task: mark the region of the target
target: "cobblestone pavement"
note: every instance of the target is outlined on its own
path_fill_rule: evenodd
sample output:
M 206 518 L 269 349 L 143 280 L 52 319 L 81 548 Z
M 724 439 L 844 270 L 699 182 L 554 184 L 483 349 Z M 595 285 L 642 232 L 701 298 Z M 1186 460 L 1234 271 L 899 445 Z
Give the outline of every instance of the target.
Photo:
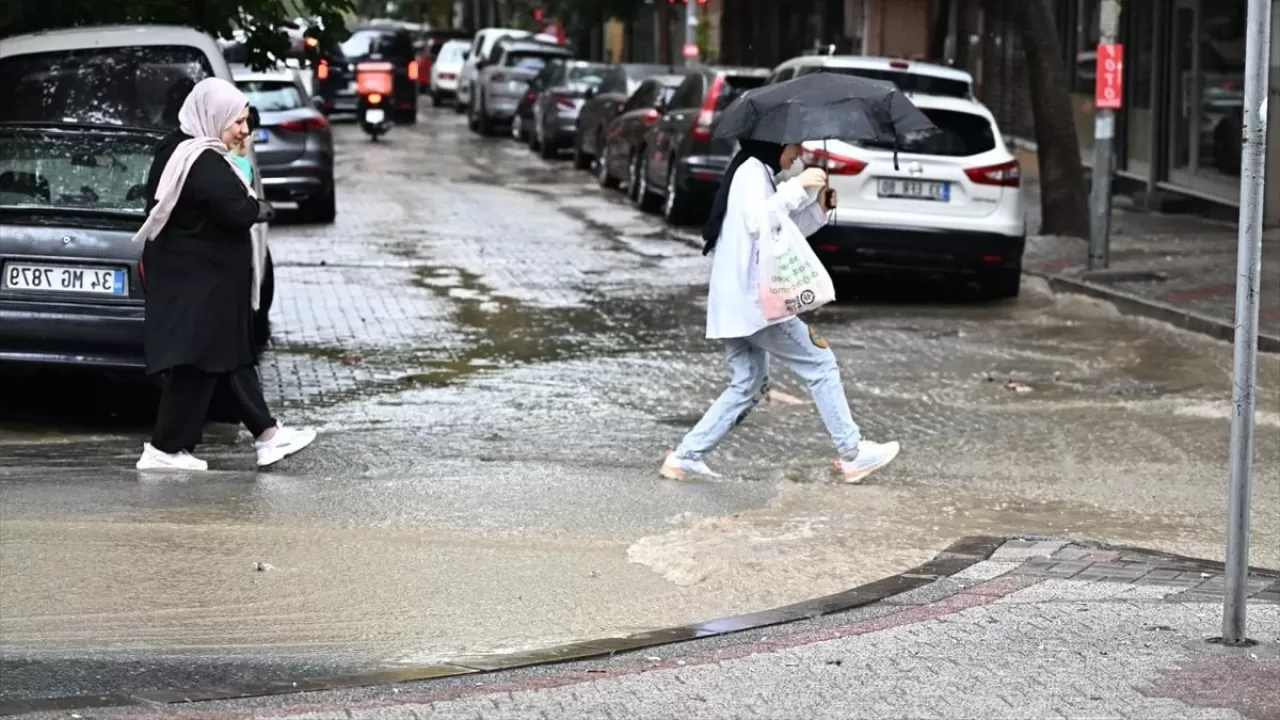
M 1256 647 L 1228 650 L 1205 641 L 1219 629 L 1221 575 L 1204 564 L 1087 544 L 1017 539 L 1008 541 L 986 560 L 912 591 L 846 613 L 715 638 L 617 655 L 607 659 L 381 687 L 190 705 L 77 711 L 80 718 L 228 720 L 251 717 L 284 720 L 466 718 L 473 720 L 637 718 L 1017 718 L 1271 719 L 1280 714 L 1280 573 L 1262 573 L 1251 578 L 1250 620 Z
M 286 225 L 273 228 L 271 243 L 279 272 L 274 342 L 261 370 L 271 401 L 287 422 L 320 427 L 320 444 L 272 472 L 254 473 L 244 438 L 227 428 L 213 428 L 204 454 L 217 470 L 205 476 L 156 479 L 131 470 L 147 423 L 127 412 L 146 405 L 128 389 L 85 388 L 65 375 L 9 381 L 0 421 L 0 693 L 8 698 L 268 680 L 534 647 L 716 618 L 835 592 L 913 567 L 963 535 L 1029 531 L 1136 544 L 1212 559 L 1222 552 L 1231 357 L 1227 344 L 1119 314 L 1103 302 L 1053 292 L 1031 280 L 1016 303 L 981 304 L 964 289 L 888 283 L 876 299 L 822 309 L 812 320 L 838 354 L 856 416 L 870 438 L 903 440 L 901 459 L 863 487 L 836 484 L 827 441 L 812 406 L 766 405 L 714 455 L 722 483 L 669 483 L 656 477 L 656 465 L 726 380 L 720 351 L 702 338 L 704 257 L 563 163 L 549 164 L 505 140 L 475 138 L 447 111 L 371 145 L 351 126 L 339 126 L 339 218 L 333 227 Z M 1262 360 L 1253 553 L 1259 565 L 1280 566 L 1280 358 Z M 94 394 L 116 396 L 106 409 L 85 409 Z M 782 388 L 804 396 L 793 377 L 779 373 Z
M 1042 236 L 1030 238 L 1024 264 L 1028 270 L 1090 284 L 1105 293 L 1115 291 L 1176 310 L 1194 313 L 1215 322 L 1229 332 L 1234 325 L 1237 254 L 1237 233 L 1235 225 L 1181 215 L 1158 215 L 1119 207 L 1115 211 L 1109 269 L 1100 273 L 1087 272 L 1088 243 L 1080 239 Z M 1280 229 L 1264 232 L 1259 319 L 1260 332 L 1269 337 L 1267 349 L 1280 353 Z

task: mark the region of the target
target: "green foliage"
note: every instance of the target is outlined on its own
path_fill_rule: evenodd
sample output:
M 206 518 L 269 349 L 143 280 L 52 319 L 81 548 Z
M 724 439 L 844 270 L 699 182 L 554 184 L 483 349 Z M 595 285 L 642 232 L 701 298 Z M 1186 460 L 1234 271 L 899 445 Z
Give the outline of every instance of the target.
M 346 38 L 345 17 L 354 10 L 354 0 L 3 0 L 3 9 L 0 13 L 0 37 L 49 29 L 127 23 L 167 24 L 191 26 L 223 39 L 232 39 L 236 30 L 244 31 L 250 65 L 263 67 L 273 64 L 273 58 L 283 57 L 289 49 L 290 41 L 282 29 L 299 17 L 316 18 L 320 26 L 307 31 L 320 39 L 321 47 L 329 47 Z

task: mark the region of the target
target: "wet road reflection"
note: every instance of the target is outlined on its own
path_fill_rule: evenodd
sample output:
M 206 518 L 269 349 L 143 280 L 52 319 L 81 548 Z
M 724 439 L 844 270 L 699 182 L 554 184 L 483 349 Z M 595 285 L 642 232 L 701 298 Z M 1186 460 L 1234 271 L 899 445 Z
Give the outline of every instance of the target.
M 339 221 L 332 227 L 289 225 L 272 228 L 279 286 L 273 345 L 261 369 L 269 397 L 287 421 L 321 428 L 317 449 L 267 473 L 254 473 L 246 437 L 234 428 L 212 425 L 205 455 L 216 471 L 200 476 L 143 476 L 130 469 L 148 426 L 153 390 L 63 373 L 5 376 L 0 434 L 0 697 L 263 679 L 517 649 L 653 628 L 776 606 L 868 582 L 924 561 L 960 535 L 1028 531 L 1138 544 L 1204 557 L 1218 557 L 1223 536 L 1230 348 L 1028 282 L 1017 303 L 982 304 L 971 290 L 918 277 L 848 281 L 858 299 L 821 310 L 812 319 L 839 356 L 856 416 L 871 438 L 903 440 L 901 460 L 867 487 L 836 484 L 825 437 L 812 406 L 764 405 L 714 456 L 723 483 L 671 483 L 657 478 L 656 463 L 720 390 L 726 376 L 718 350 L 702 338 L 704 259 L 683 240 L 561 163 L 549 165 L 508 142 L 476 139 L 447 111 L 371 146 L 352 127 L 339 127 Z M 1254 562 L 1280 566 L 1280 359 L 1262 362 Z M 783 390 L 804 396 L 794 377 L 779 376 Z

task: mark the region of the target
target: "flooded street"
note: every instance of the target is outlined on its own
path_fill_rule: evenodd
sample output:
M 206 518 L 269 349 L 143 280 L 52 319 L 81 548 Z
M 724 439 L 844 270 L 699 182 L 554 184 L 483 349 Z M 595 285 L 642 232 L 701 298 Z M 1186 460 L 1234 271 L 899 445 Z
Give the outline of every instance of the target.
M 0 699 L 255 680 L 431 661 L 639 631 L 777 606 L 853 587 L 924 562 L 959 536 L 1019 531 L 1129 544 L 1220 560 L 1225 536 L 1231 354 L 1229 345 L 1117 313 L 1108 306 L 1027 280 L 1017 303 L 988 304 L 925 277 L 854 285 L 862 297 L 818 311 L 811 320 L 838 354 L 855 417 L 870 440 L 901 440 L 901 458 L 863 487 L 837 483 L 828 440 L 812 405 L 763 404 L 709 460 L 723 481 L 676 483 L 658 478 L 657 465 L 718 393 L 727 377 L 721 350 L 703 338 L 706 260 L 689 242 L 562 162 L 549 164 L 507 140 L 475 138 L 452 111 L 426 111 L 421 122 L 372 145 L 353 125 L 338 126 L 338 220 L 333 226 L 279 225 L 270 233 L 277 281 L 273 345 L 261 367 L 268 398 L 285 423 L 319 428 L 318 445 L 269 472 L 255 473 L 248 436 L 229 426 L 211 426 L 203 456 L 215 471 L 198 475 L 142 475 L 132 468 L 149 428 L 149 390 L 64 374 L 0 375 L 5 389 L 0 425 Z M 1280 357 L 1263 355 L 1260 362 L 1252 563 L 1280 567 Z M 775 378 L 791 396 L 807 394 L 794 375 Z

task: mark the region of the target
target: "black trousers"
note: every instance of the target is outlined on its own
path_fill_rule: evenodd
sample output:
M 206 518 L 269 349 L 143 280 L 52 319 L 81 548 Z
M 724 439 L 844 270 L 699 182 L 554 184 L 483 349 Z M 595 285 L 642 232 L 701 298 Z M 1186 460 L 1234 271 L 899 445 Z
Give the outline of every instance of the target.
M 189 365 L 176 367 L 170 370 L 164 382 L 152 444 L 157 449 L 165 453 L 192 452 L 201 441 L 210 405 L 217 392 L 225 392 L 236 407 L 238 418 L 255 437 L 277 425 L 267 406 L 256 369 L 249 365 L 224 374 L 209 374 Z

